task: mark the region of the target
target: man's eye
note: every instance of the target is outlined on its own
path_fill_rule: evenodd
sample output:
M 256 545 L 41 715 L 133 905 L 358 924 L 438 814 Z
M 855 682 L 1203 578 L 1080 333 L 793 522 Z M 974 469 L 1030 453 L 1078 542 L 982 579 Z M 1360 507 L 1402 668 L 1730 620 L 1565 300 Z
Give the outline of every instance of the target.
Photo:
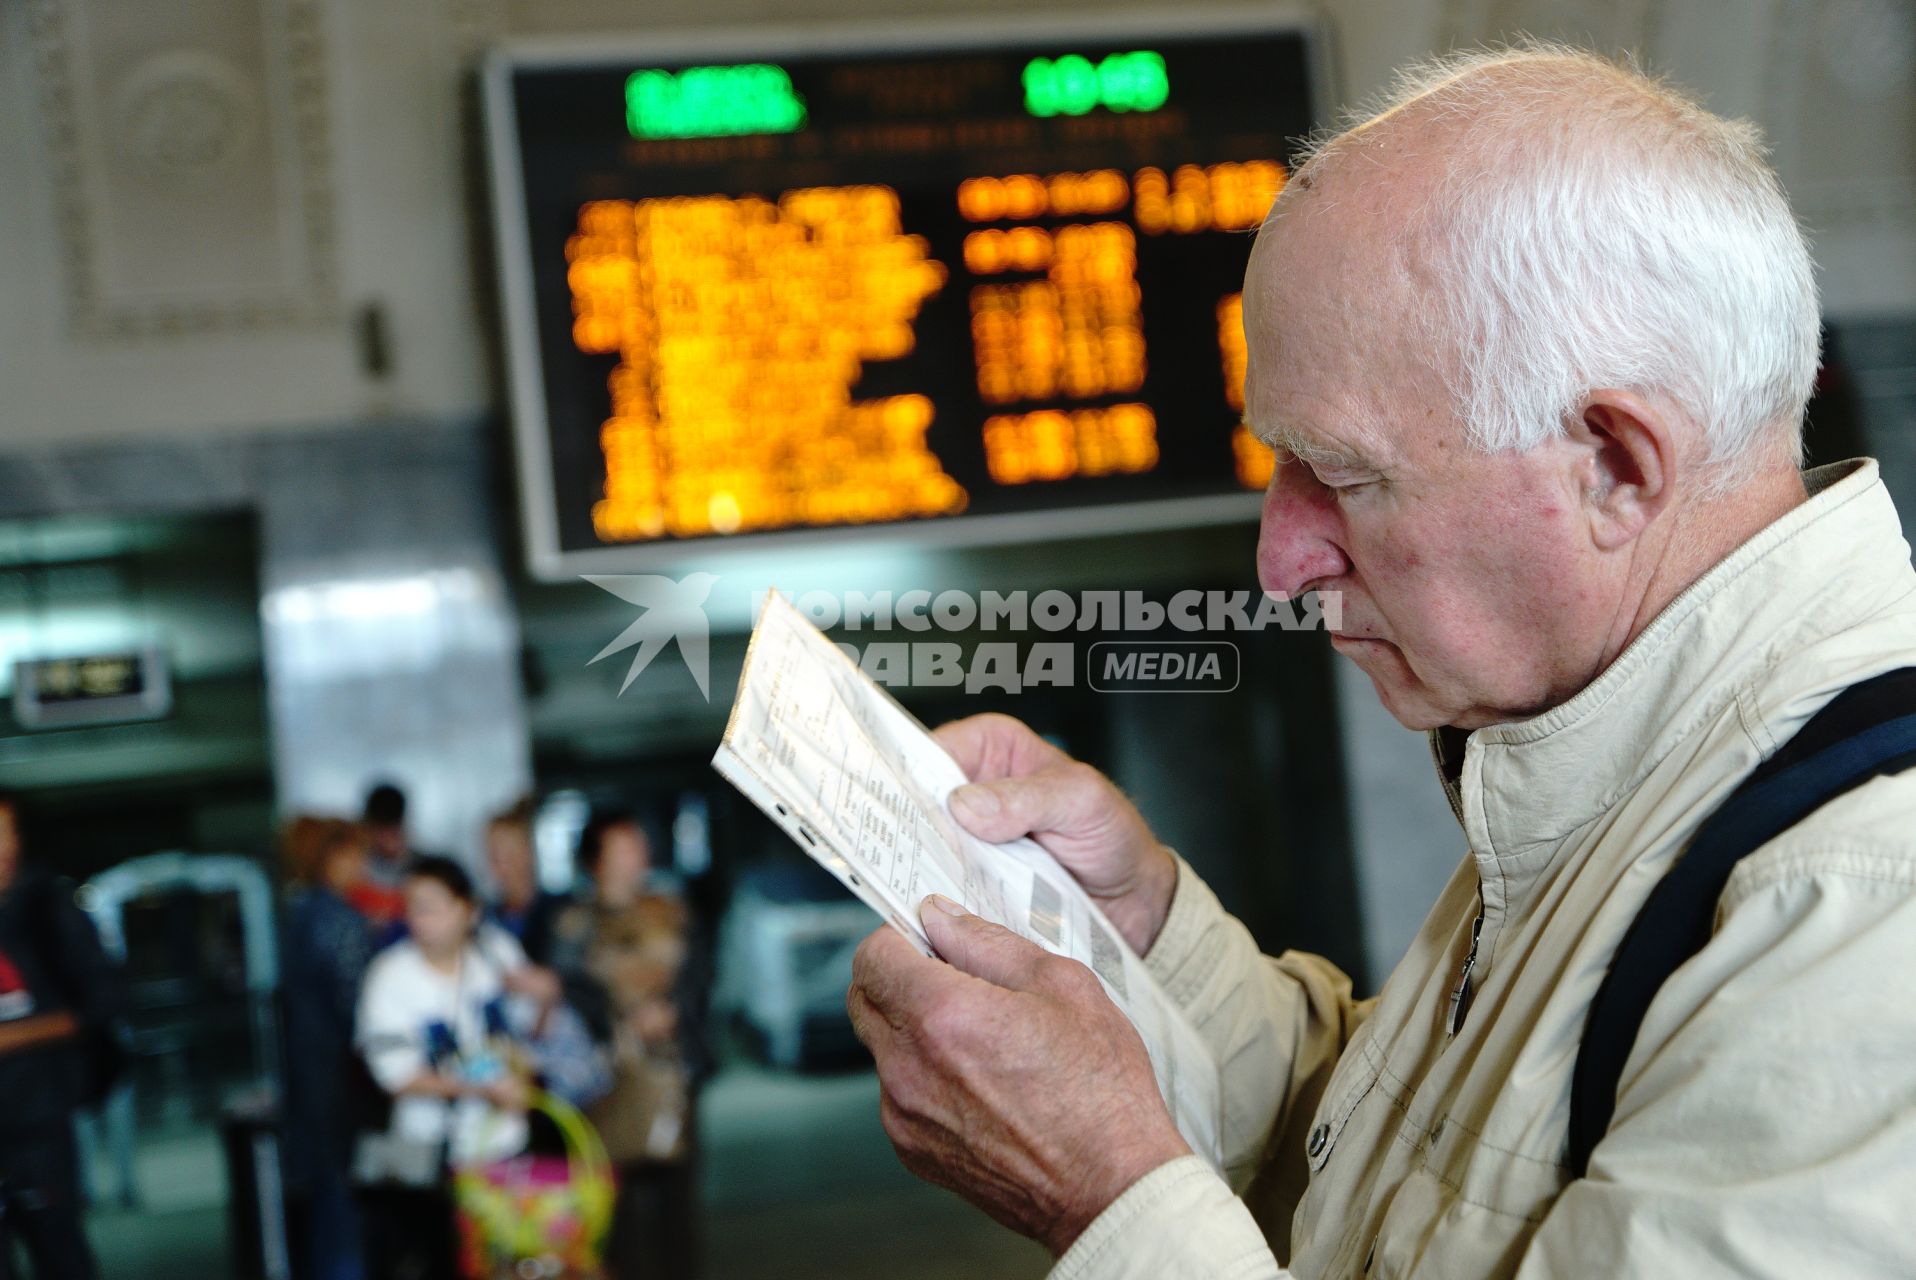
M 1312 478 L 1321 486 L 1331 490 L 1339 490 L 1362 482 L 1340 474 L 1327 474 L 1318 467 L 1310 467 Z
M 1340 480 L 1336 482 L 1320 482 L 1339 499 L 1348 498 L 1370 489 L 1377 483 L 1375 479 L 1353 480 Z

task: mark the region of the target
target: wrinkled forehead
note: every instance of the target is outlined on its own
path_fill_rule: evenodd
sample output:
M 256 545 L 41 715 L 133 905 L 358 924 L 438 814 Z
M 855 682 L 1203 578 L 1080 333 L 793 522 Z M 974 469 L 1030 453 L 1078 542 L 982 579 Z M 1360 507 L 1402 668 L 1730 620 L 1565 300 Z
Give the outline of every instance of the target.
M 1385 168 L 1368 165 L 1359 157 L 1317 162 L 1308 177 L 1298 179 L 1285 189 L 1255 240 L 1246 275 L 1246 305 L 1264 313 L 1273 304 L 1289 310 L 1309 306 L 1350 323 L 1402 324 L 1414 313 L 1416 301 L 1436 283 L 1424 242 L 1427 187 L 1421 163 Z
M 1318 412 L 1335 416 L 1357 430 L 1387 433 L 1395 423 L 1451 418 L 1449 381 L 1432 323 L 1435 285 L 1422 255 L 1412 244 L 1415 209 L 1384 183 L 1358 184 L 1332 180 L 1286 198 L 1258 235 L 1247 270 L 1243 299 L 1248 361 L 1246 396 L 1249 415 L 1287 419 Z

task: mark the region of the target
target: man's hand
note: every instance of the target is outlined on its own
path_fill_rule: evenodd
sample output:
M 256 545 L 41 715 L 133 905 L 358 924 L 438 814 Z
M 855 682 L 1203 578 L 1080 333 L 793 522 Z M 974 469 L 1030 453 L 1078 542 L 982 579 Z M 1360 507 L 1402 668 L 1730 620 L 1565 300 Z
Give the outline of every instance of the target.
M 1134 805 L 1108 778 L 1048 743 L 1020 721 L 1001 714 L 981 714 L 945 724 L 933 734 L 972 782 L 951 794 L 950 810 L 958 822 L 975 836 L 995 844 L 1028 835 L 1054 856 L 1080 883 L 1140 956 L 1147 953 L 1164 923 L 1176 882 L 1176 863 L 1169 850 L 1156 839 Z
M 855 1027 L 877 1060 L 883 1125 L 905 1166 L 920 1177 L 957 1192 L 1003 1224 L 1061 1255 L 1098 1214 L 1136 1180 L 1166 1162 L 1190 1153 L 1162 1102 L 1144 1044 L 1090 971 L 934 896 L 921 908 L 925 930 L 944 961 L 925 957 L 888 925 L 867 938 L 856 955 L 848 1005 Z

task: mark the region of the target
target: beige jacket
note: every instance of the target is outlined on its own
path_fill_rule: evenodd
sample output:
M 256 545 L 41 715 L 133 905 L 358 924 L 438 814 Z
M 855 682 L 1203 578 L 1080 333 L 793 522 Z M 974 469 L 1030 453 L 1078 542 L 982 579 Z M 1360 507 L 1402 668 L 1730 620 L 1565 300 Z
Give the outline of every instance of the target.
M 1441 769 L 1470 850 L 1379 997 L 1354 1001 L 1348 979 L 1317 956 L 1265 957 L 1187 867 L 1149 964 L 1212 1045 L 1224 1073 L 1228 1184 L 1194 1156 L 1161 1166 L 1109 1207 L 1057 1265 L 1055 1278 L 1186 1280 L 1279 1276 L 1281 1259 L 1300 1277 L 1690 1277 L 1728 1275 L 1916 1277 L 1916 773 L 1875 780 L 1837 800 L 1740 863 L 1722 896 L 1714 939 L 1660 990 L 1624 1070 L 1615 1118 L 1579 1182 L 1564 1170 L 1569 1083 L 1589 1002 L 1624 929 L 1697 826 L 1749 771 L 1846 685 L 1916 661 L 1916 570 L 1875 464 L 1864 460 L 1810 472 L 1811 499 L 1751 539 L 1670 604 L 1598 680 L 1549 713 L 1470 734 L 1458 776 Z M 1474 1000 L 1459 1033 L 1447 1035 L 1445 1014 L 1482 900 Z

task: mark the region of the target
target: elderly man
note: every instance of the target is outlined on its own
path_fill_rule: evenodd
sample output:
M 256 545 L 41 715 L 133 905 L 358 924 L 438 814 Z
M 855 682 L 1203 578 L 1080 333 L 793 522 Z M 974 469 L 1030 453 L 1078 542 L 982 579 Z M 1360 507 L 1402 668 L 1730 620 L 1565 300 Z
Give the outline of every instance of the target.
M 1798 474 L 1800 422 L 1816 365 L 1818 320 L 1809 256 L 1754 133 L 1627 69 L 1566 49 L 1534 48 L 1454 59 L 1409 77 L 1387 110 L 1324 144 L 1298 169 L 1259 236 L 1245 284 L 1249 423 L 1279 451 L 1263 514 L 1259 570 L 1267 591 L 1343 593 L 1338 651 L 1358 664 L 1400 722 L 1425 731 L 1469 852 L 1380 996 L 1363 1001 L 1325 960 L 1295 952 L 1268 959 L 1111 784 L 1005 717 L 974 717 L 940 732 L 974 784 L 953 794 L 953 815 L 988 840 L 1034 833 L 1102 904 L 1213 1049 L 1224 1079 L 1224 1176 L 1190 1153 L 1167 1117 L 1138 1039 L 1082 969 L 935 899 L 922 912 L 942 962 L 882 930 L 863 945 L 849 1004 L 879 1063 L 884 1124 L 907 1165 L 1049 1246 L 1066 1277 L 1440 1276 L 1916 1275 L 1916 1002 L 1916 786 L 1893 775 L 1849 791 L 1735 864 L 1700 951 L 1658 988 L 1618 1081 L 1614 1110 L 1581 1177 L 1566 1154 L 1572 1080 L 1593 996 L 1636 913 L 1715 808 L 1845 687 L 1916 662 L 1916 579 L 1891 501 L 1867 460 Z

